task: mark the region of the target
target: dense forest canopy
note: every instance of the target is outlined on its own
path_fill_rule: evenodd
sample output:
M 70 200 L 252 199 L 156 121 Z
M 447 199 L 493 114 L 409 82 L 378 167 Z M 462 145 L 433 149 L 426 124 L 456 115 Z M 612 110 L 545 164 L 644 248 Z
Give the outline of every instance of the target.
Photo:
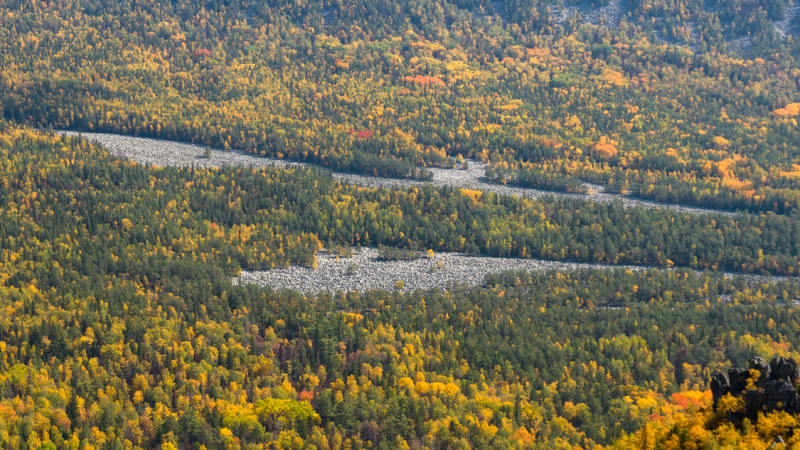
M 551 238 L 548 248 L 592 249 L 587 260 L 597 259 L 607 242 L 618 242 L 618 258 L 654 256 L 634 240 L 619 239 L 638 225 L 675 244 L 659 248 L 680 255 L 689 245 L 671 236 L 671 230 L 697 230 L 688 237 L 698 244 L 720 235 L 723 252 L 714 253 L 699 247 L 697 265 L 707 267 L 729 252 L 731 261 L 747 261 L 745 249 L 775 244 L 771 254 L 756 250 L 753 269 L 766 261 L 794 261 L 794 239 L 785 216 L 694 216 L 615 205 L 510 198 L 446 188 L 393 191 L 348 186 L 315 169 L 155 168 L 118 160 L 89 142 L 0 123 L 1 190 L 0 287 L 4 315 L 0 325 L 0 444 L 12 448 L 234 448 L 485 448 L 595 448 L 634 433 L 651 420 L 670 420 L 708 405 L 703 391 L 712 372 L 745 362 L 752 354 L 797 356 L 799 327 L 794 300 L 800 296 L 800 283 L 762 282 L 683 270 L 594 270 L 571 273 L 508 273 L 487 277 L 484 287 L 413 292 L 330 293 L 311 296 L 232 285 L 229 277 L 244 269 L 268 268 L 293 263 L 313 265 L 319 248 L 369 244 L 507 254 L 514 239 Z M 501 238 L 512 228 L 518 236 Z
M 755 356 L 800 358 L 799 284 L 795 279 L 753 278 L 750 274 L 797 276 L 800 272 L 800 152 L 798 148 L 800 57 L 796 4 L 781 0 L 601 0 L 593 4 L 569 0 L 387 0 L 209 1 L 0 0 L 0 280 L 0 449 L 402 449 L 699 448 L 704 445 L 766 448 L 778 439 L 798 446 L 798 415 L 784 410 L 729 423 L 708 389 L 715 372 L 735 373 Z M 410 259 L 429 251 L 650 267 L 487 275 L 483 286 L 452 285 L 448 290 L 297 293 L 232 283 L 241 270 L 269 270 L 294 264 L 315 268 L 318 250 L 378 246 L 385 260 Z M 743 213 L 694 215 L 674 210 L 594 203 L 590 199 L 520 198 L 449 187 L 370 189 L 336 181 L 325 168 L 387 177 L 429 179 L 429 167 L 452 167 L 468 158 L 486 161 L 489 181 L 581 193 L 587 180 L 622 193 Z M 99 144 L 44 131 L 52 128 L 166 138 L 315 164 L 323 168 L 153 167 L 111 157 Z M 743 407 L 733 396 L 722 401 L 734 415 Z
M 243 149 L 253 153 L 319 163 L 336 169 L 397 177 L 427 177 L 424 166 L 449 166 L 458 154 L 482 159 L 505 171 L 528 170 L 537 185 L 568 190 L 573 178 L 603 183 L 619 190 L 664 201 L 691 203 L 718 208 L 787 213 L 799 206 L 797 134 L 799 51 L 785 2 L 741 1 L 622 2 L 628 7 L 619 24 L 605 27 L 581 23 L 579 14 L 592 8 L 579 4 L 538 1 L 484 3 L 462 1 L 241 2 L 237 1 L 116 2 L 83 0 L 32 2 L 0 2 L 1 101 L 6 118 L 35 125 L 162 137 Z M 728 43 L 743 35 L 752 41 L 744 55 L 728 50 Z M 692 46 L 669 46 L 659 36 L 666 34 L 681 42 L 691 40 Z

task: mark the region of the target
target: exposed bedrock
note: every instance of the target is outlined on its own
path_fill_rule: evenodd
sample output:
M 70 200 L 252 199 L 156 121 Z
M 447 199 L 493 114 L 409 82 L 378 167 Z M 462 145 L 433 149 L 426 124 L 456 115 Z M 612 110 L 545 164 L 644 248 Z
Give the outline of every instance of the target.
M 718 373 L 712 377 L 710 384 L 715 410 L 719 405 L 720 400 L 727 394 L 744 399 L 744 410 L 730 410 L 725 412 L 729 421 L 734 422 L 747 418 L 753 421 L 757 420 L 758 412 L 765 412 L 784 411 L 792 413 L 800 413 L 800 395 L 795 388 L 800 382 L 800 369 L 793 358 L 776 357 L 769 364 L 762 357 L 755 357 L 749 361 L 749 368 L 731 368 L 727 373 Z

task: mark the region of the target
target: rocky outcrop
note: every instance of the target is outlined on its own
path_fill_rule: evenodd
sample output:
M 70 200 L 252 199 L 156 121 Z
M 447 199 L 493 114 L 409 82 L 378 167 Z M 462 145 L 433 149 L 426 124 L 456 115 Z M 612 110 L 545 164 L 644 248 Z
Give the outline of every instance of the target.
M 729 379 L 731 380 L 731 387 L 730 391 L 731 395 L 736 396 L 740 394 L 745 390 L 747 385 L 747 381 L 749 377 L 749 372 L 747 369 L 740 368 L 736 369 L 733 369 L 728 372 Z
M 729 393 L 731 387 L 730 380 L 728 374 L 720 372 L 713 376 L 710 382 L 710 388 L 712 392 L 713 403 L 715 408 L 720 398 Z
M 776 381 L 770 381 L 766 383 L 762 391 L 761 399 L 764 411 L 774 411 L 782 408 L 788 411 L 794 411 L 797 400 L 797 393 L 793 385 L 787 381 L 780 380 Z
M 781 358 L 775 358 L 770 362 L 771 372 L 772 379 L 789 381 L 793 385 L 800 383 L 800 370 L 797 363 L 791 358 L 779 357 Z
M 771 367 L 763 358 L 759 357 L 755 357 L 749 361 L 750 370 L 757 370 L 759 373 L 759 377 L 755 384 L 758 387 L 763 387 L 770 379 Z
M 710 383 L 715 411 L 721 399 L 728 394 L 744 399 L 744 411 L 727 410 L 726 414 L 728 421 L 737 422 L 745 418 L 756 421 L 760 412 L 786 411 L 792 413 L 800 413 L 800 395 L 795 388 L 800 382 L 800 369 L 794 359 L 781 357 L 775 358 L 768 364 L 762 357 L 755 357 L 749 361 L 749 369 L 739 368 L 732 368 L 726 373 L 718 373 L 712 377 Z

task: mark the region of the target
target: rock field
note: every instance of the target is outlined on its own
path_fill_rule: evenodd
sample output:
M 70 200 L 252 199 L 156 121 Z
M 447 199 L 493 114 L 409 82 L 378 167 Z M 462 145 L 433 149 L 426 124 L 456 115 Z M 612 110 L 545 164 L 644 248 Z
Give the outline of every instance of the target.
M 511 270 L 567 270 L 622 267 L 639 270 L 646 267 L 563 262 L 530 259 L 469 256 L 458 253 L 441 253 L 432 258 L 425 257 L 411 261 L 380 261 L 376 248 L 365 248 L 354 252 L 352 258 L 339 258 L 324 252 L 318 253 L 318 269 L 297 266 L 267 271 L 245 271 L 233 281 L 242 284 L 270 285 L 273 289 L 292 289 L 307 293 L 326 291 L 366 291 L 376 289 L 395 289 L 397 281 L 402 281 L 405 291 L 435 288 L 444 289 L 451 282 L 481 285 L 487 274 Z M 160 166 L 180 166 L 217 167 L 225 165 L 240 165 L 258 167 L 311 166 L 307 164 L 254 156 L 242 152 L 213 149 L 211 158 L 203 158 L 204 146 L 153 139 L 106 134 L 58 131 L 71 136 L 81 135 L 85 138 L 103 143 L 115 156 L 124 157 L 145 164 Z M 446 169 L 433 169 L 433 185 L 448 185 L 504 195 L 522 195 L 535 198 L 545 195 L 582 198 L 600 202 L 622 201 L 626 206 L 664 207 L 686 212 L 702 214 L 715 211 L 676 205 L 665 205 L 614 194 L 605 193 L 602 186 L 590 185 L 595 194 L 585 195 L 559 193 L 487 183 L 482 180 L 487 165 L 471 160 L 468 170 Z M 421 181 L 391 179 L 353 174 L 333 173 L 334 179 L 369 187 L 402 187 L 423 185 Z M 749 283 L 782 279 L 754 275 L 745 275 Z
M 784 19 L 780 20 L 774 22 L 775 29 L 780 35 L 784 39 L 796 29 L 797 17 L 800 12 L 800 1 L 795 0 L 787 6 Z
M 452 282 L 480 285 L 487 274 L 511 270 L 538 270 L 557 269 L 570 270 L 593 267 L 613 267 L 608 266 L 513 258 L 477 257 L 467 256 L 460 253 L 439 253 L 432 258 L 424 257 L 414 260 L 386 261 L 378 260 L 379 252 L 376 248 L 363 248 L 359 251 L 354 250 L 352 258 L 338 258 L 325 252 L 317 253 L 318 269 L 296 266 L 266 271 L 243 271 L 237 282 L 245 284 L 253 283 L 262 286 L 268 285 L 277 290 L 285 288 L 311 293 L 323 291 L 365 291 L 379 289 L 394 290 L 398 280 L 403 282 L 405 291 L 413 291 L 417 289 L 444 288 Z
M 486 275 L 506 271 L 533 271 L 554 269 L 568 271 L 591 268 L 600 269 L 627 268 L 633 270 L 647 269 L 643 266 L 616 266 L 597 264 L 551 261 L 532 259 L 469 256 L 459 253 L 440 253 L 431 258 L 425 257 L 410 261 L 378 261 L 379 251 L 374 248 L 363 248 L 353 252 L 353 258 L 337 258 L 323 251 L 317 254 L 318 269 L 296 266 L 266 271 L 244 271 L 234 281 L 241 284 L 256 284 L 260 286 L 269 286 L 276 290 L 287 289 L 313 294 L 323 291 L 345 291 L 394 290 L 398 281 L 403 281 L 403 291 L 437 288 L 444 289 L 452 282 L 481 285 Z M 744 275 L 749 283 L 770 281 L 769 277 L 753 275 Z M 738 275 L 726 273 L 726 277 L 733 277 Z M 785 278 L 773 277 L 776 281 Z
M 151 164 L 157 166 L 179 166 L 218 167 L 224 165 L 240 165 L 258 167 L 283 167 L 291 165 L 310 167 L 310 164 L 251 155 L 240 151 L 213 149 L 211 158 L 203 158 L 204 146 L 200 145 L 146 138 L 97 133 L 81 133 L 69 131 L 58 131 L 58 133 L 74 136 L 80 135 L 87 139 L 100 142 L 116 156 L 123 157 L 145 164 Z M 550 195 L 561 197 L 581 198 L 604 203 L 619 201 L 629 207 L 640 205 L 649 208 L 668 208 L 691 214 L 719 213 L 729 215 L 734 213 L 682 205 L 665 204 L 617 194 L 607 193 L 602 185 L 587 184 L 594 193 L 588 195 L 557 192 L 484 182 L 486 165 L 478 161 L 469 160 L 469 170 L 429 168 L 433 175 L 432 185 L 439 186 L 446 185 L 495 193 L 501 195 L 516 195 L 534 198 Z M 338 180 L 367 187 L 401 188 L 412 186 L 421 186 L 425 183 L 418 180 L 385 178 L 355 174 L 334 172 L 333 177 Z

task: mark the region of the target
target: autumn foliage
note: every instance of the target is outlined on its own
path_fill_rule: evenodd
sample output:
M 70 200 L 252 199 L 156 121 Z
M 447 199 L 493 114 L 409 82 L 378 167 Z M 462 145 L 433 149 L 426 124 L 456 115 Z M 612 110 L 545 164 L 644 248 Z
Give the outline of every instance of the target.
M 573 192 L 584 180 L 645 198 L 731 210 L 790 213 L 800 207 L 800 180 L 779 175 L 800 162 L 794 151 L 785 149 L 797 135 L 796 79 L 800 40 L 784 38 L 773 27 L 787 12 L 787 0 L 723 1 L 718 8 L 703 8 L 698 1 L 634 1 L 632 16 L 617 27 L 595 27 L 568 20 L 559 23 L 551 5 L 538 0 L 497 4 L 501 11 L 469 1 L 373 2 L 360 0 L 344 5 L 324 5 L 316 0 L 265 5 L 214 1 L 202 7 L 193 1 L 103 4 L 90 0 L 70 0 L 51 5 L 38 2 L 2 2 L 0 50 L 6 59 L 0 70 L 0 100 L 5 118 L 36 126 L 142 135 L 244 150 L 253 154 L 317 163 L 338 170 L 401 178 L 430 178 L 425 167 L 451 167 L 458 156 L 477 158 L 507 172 L 506 183 L 528 183 L 529 175 L 512 172 L 544 173 L 531 185 Z M 725 40 L 752 38 L 751 52 L 739 57 L 726 50 Z M 726 177 L 703 168 L 724 159 L 738 159 Z M 374 139 L 349 139 L 348 130 L 375 130 Z M 669 148 L 679 152 L 680 158 L 668 157 Z M 50 32 L 57 22 L 63 34 Z
M 718 271 L 796 276 L 800 271 L 800 156 L 798 147 L 800 40 L 793 36 L 787 0 L 636 0 L 619 24 L 592 25 L 567 12 L 577 2 L 440 0 L 264 1 L 0 1 L 0 334 L 0 449 L 128 449 L 555 449 L 732 447 L 765 448 L 777 435 L 796 446 L 797 416 L 767 413 L 756 422 L 729 425 L 708 408 L 708 376 L 756 356 L 799 355 L 798 285 L 787 279 L 726 277 Z M 320 169 L 156 168 L 116 159 L 94 144 L 41 131 L 51 127 L 179 140 L 378 176 L 430 180 L 430 167 L 448 168 L 472 158 L 488 164 L 490 181 L 587 195 L 587 181 L 633 196 L 749 213 L 693 215 L 668 209 L 630 208 L 583 199 L 521 198 L 429 185 L 405 189 L 367 189 L 341 183 Z M 423 258 L 425 250 L 590 263 L 646 265 L 657 269 L 493 274 L 477 287 L 453 285 L 446 291 L 407 292 L 402 281 L 393 292 L 299 294 L 234 284 L 241 270 L 271 270 L 293 264 L 314 269 L 318 250 L 382 245 L 386 259 Z M 604 0 L 580 8 L 603 8 Z
M 553 236 L 570 236 L 570 258 L 581 258 L 587 245 L 595 258 L 628 258 L 639 250 L 613 232 L 621 224 L 650 232 L 648 240 L 678 242 L 675 237 L 659 238 L 654 230 L 701 230 L 713 225 L 739 227 L 751 241 L 761 234 L 791 236 L 768 222 L 757 225 L 643 210 L 593 209 L 587 201 L 568 204 L 507 198 L 472 190 L 439 189 L 375 190 L 339 184 L 323 172 L 307 169 L 197 168 L 154 168 L 111 158 L 105 150 L 83 140 L 61 137 L 0 122 L 0 216 L 0 311 L 0 445 L 26 443 L 68 449 L 117 444 L 134 448 L 259 448 L 400 449 L 431 441 L 454 447 L 501 447 L 558 448 L 589 447 L 661 432 L 647 424 L 688 415 L 705 402 L 706 372 L 721 370 L 754 354 L 796 354 L 800 326 L 792 309 L 778 302 L 800 296 L 797 283 L 766 280 L 751 288 L 745 278 L 677 270 L 591 270 L 576 272 L 513 272 L 488 276 L 483 287 L 454 286 L 446 292 L 387 292 L 305 295 L 235 285 L 231 280 L 242 269 L 267 269 L 293 263 L 312 267 L 319 247 L 385 244 L 390 257 L 425 257 L 423 251 L 407 248 L 409 239 L 428 254 L 457 249 L 494 255 L 561 254 L 562 246 Z M 689 247 L 666 247 L 659 248 L 677 261 Z M 776 255 L 753 253 L 752 265 L 767 264 Z M 698 264 L 709 264 L 711 252 L 698 245 Z M 534 246 L 549 237 L 548 248 Z M 734 245 L 741 252 L 749 240 Z M 620 245 L 617 255 L 607 242 Z M 776 250 L 793 247 L 777 242 Z
M 412 83 L 423 86 L 433 85 L 436 86 L 446 86 L 443 80 L 437 77 L 434 77 L 418 75 L 413 77 L 409 76 L 403 77 L 406 82 Z

